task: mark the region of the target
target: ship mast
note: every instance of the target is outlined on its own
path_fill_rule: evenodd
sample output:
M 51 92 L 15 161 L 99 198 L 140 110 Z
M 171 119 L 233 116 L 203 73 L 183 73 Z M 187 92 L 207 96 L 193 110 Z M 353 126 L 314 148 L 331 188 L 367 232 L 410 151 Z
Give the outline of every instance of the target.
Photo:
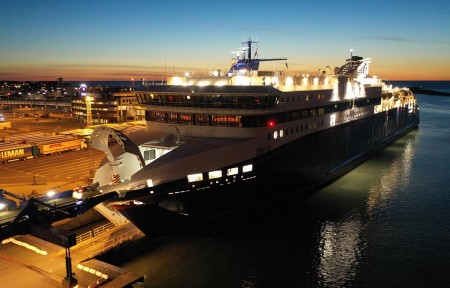
M 287 60 L 287 57 L 273 58 L 264 58 L 262 59 L 256 58 L 256 52 L 252 59 L 252 44 L 259 43 L 250 39 L 240 43 L 246 45 L 245 47 L 239 49 L 243 51 L 235 52 L 231 52 L 238 54 L 237 61 L 233 62 L 232 66 L 229 71 L 229 73 L 233 73 L 234 71 L 238 71 L 244 69 L 251 71 L 259 71 L 259 63 L 263 61 L 276 61 Z M 243 59 L 239 59 L 239 54 L 243 52 Z

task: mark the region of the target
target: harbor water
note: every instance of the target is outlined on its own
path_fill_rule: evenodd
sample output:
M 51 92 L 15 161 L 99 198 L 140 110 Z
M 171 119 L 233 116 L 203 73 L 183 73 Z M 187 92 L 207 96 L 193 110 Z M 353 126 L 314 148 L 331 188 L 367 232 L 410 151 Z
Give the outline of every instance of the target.
M 148 243 L 139 255 L 131 254 L 112 260 L 116 265 L 147 277 L 141 287 L 381 287 L 450 287 L 450 97 L 417 94 L 421 118 L 420 128 L 413 131 L 333 183 L 306 197 L 291 197 L 227 217 L 160 241 Z M 449 92 L 450 82 L 445 83 L 439 90 Z M 422 87 L 430 90 L 435 87 Z

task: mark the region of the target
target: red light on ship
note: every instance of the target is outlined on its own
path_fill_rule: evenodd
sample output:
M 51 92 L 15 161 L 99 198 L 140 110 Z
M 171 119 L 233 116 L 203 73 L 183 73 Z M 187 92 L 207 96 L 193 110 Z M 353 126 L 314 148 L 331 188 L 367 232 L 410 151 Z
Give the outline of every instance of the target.
M 275 125 L 275 121 L 271 120 L 269 121 L 267 122 L 269 123 L 267 123 L 269 127 L 273 127 Z

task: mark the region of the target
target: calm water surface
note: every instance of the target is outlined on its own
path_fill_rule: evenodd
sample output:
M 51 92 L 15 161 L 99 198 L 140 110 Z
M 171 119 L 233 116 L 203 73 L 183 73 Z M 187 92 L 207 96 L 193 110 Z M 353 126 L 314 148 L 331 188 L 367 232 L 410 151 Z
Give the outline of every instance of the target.
M 420 128 L 412 132 L 332 184 L 305 199 L 291 198 L 199 227 L 193 231 L 151 244 L 138 256 L 122 257 L 116 264 L 133 272 L 146 275 L 145 287 L 450 287 L 450 97 L 416 95 L 420 104 L 421 118 Z

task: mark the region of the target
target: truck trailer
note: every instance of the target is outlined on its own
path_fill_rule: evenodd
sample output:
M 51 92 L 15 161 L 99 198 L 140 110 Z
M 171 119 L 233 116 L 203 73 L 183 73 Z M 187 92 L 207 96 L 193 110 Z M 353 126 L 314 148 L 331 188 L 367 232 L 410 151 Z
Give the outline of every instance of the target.
M 57 141 L 44 144 L 41 143 L 37 145 L 39 149 L 40 154 L 42 155 L 46 155 L 57 154 L 63 152 L 70 151 L 74 151 L 78 150 L 87 149 L 87 144 L 85 140 L 83 139 L 73 139 L 71 140 L 61 141 Z
M 0 162 L 5 163 L 13 161 L 24 160 L 33 158 L 39 156 L 40 154 L 38 147 L 34 145 L 30 144 L 22 144 L 20 145 L 9 143 L 5 145 L 0 145 Z M 6 143 L 1 143 L 4 144 Z

